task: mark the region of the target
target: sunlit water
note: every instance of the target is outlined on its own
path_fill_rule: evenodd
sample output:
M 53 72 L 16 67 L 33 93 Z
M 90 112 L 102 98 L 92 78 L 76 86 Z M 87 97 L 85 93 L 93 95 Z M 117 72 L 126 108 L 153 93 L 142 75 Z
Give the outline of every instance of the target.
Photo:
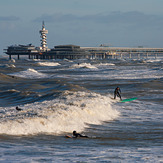
M 163 154 L 162 150 L 163 136 L 163 111 L 163 58 L 159 57 L 157 59 L 153 58 L 129 59 L 85 60 L 13 60 L 0 59 L 0 162 L 153 162 L 163 162 Z M 118 85 L 121 89 L 123 99 L 137 97 L 137 100 L 125 103 L 121 103 L 117 97 L 116 101 L 112 99 L 114 90 Z M 91 138 L 76 138 L 78 139 L 64 138 L 66 134 L 71 135 L 73 130 L 89 136 Z M 15 106 L 21 107 L 22 111 L 16 111 Z

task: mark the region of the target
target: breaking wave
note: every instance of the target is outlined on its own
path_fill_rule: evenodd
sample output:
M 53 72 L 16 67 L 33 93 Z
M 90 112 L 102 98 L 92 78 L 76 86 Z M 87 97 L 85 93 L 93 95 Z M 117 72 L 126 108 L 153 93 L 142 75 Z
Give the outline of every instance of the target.
M 9 74 L 11 75 L 19 77 L 32 79 L 35 78 L 33 79 L 38 78 L 43 78 L 47 77 L 47 75 L 39 72 L 37 70 L 30 68 L 26 69 L 28 70 L 17 72 L 18 73 Z
M 33 103 L 22 106 L 23 111 L 18 112 L 12 107 L 6 108 L 2 108 L 1 111 L 0 122 L 1 120 L 0 127 L 0 134 L 17 135 L 25 135 L 45 133 L 46 134 L 55 134 L 53 135 L 61 134 L 67 132 L 72 132 L 73 130 L 82 131 L 90 124 L 100 124 L 104 121 L 110 121 L 115 119 L 119 116 L 119 112 L 112 108 L 111 101 L 109 97 L 100 95 L 95 93 L 65 91 L 61 96 L 56 99 L 50 101 L 38 102 Z
M 59 66 L 60 64 L 59 63 L 49 62 L 38 62 L 37 65 L 44 66 Z
M 76 68 L 76 69 L 80 68 L 85 69 L 83 68 L 90 69 L 98 69 L 96 66 L 92 65 L 89 63 L 82 63 L 80 64 L 74 64 L 71 66 L 69 67 L 72 68 Z

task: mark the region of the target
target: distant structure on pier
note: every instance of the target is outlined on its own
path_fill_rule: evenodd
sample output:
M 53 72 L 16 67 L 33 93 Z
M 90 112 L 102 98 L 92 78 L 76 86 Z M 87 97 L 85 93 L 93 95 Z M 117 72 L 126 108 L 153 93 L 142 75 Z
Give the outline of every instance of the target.
M 41 45 L 40 50 L 46 51 L 47 49 L 47 45 L 46 47 L 47 43 L 46 38 L 47 40 L 46 34 L 48 34 L 48 30 L 45 29 L 45 25 L 43 20 L 42 25 L 42 29 L 39 31 L 41 35 Z
M 112 57 L 116 57 L 116 59 L 119 55 L 122 59 L 122 56 L 126 56 L 128 55 L 131 59 L 131 56 L 136 54 L 139 57 L 145 54 L 147 58 L 149 54 L 150 55 L 154 55 L 157 56 L 157 54 L 162 55 L 163 53 L 163 48 L 148 48 L 140 47 L 136 48 L 120 47 L 110 47 L 109 44 L 101 44 L 100 47 L 82 47 L 75 45 L 70 45 L 72 44 L 66 45 L 58 45 L 51 49 L 48 48 L 47 43 L 47 39 L 46 34 L 48 34 L 48 30 L 45 29 L 45 24 L 43 20 L 42 24 L 42 28 L 39 32 L 41 35 L 41 46 L 39 47 L 35 47 L 35 46 L 31 44 L 25 45 L 14 45 L 10 46 L 9 45 L 7 49 L 4 49 L 6 54 L 9 55 L 9 59 L 11 59 L 11 57 L 16 55 L 18 59 L 22 56 L 28 56 L 29 59 L 82 59 L 86 58 L 97 59 L 106 59 Z
M 39 47 L 35 47 L 35 46 L 31 44 L 25 45 L 16 45 L 8 46 L 8 48 L 6 49 L 4 49 L 6 54 L 8 54 L 10 59 L 11 59 L 12 56 L 17 55 L 17 56 L 19 60 L 20 56 L 28 56 L 29 59 L 77 59 L 86 58 L 90 58 L 90 54 L 89 52 L 85 50 L 80 48 L 80 46 L 74 45 L 62 45 L 54 46 L 54 48 L 50 49 L 48 48 L 47 43 L 47 38 L 46 34 L 48 34 L 48 30 L 45 29 L 45 24 L 43 20 L 42 24 L 42 28 L 39 32 L 41 35 L 41 46 Z

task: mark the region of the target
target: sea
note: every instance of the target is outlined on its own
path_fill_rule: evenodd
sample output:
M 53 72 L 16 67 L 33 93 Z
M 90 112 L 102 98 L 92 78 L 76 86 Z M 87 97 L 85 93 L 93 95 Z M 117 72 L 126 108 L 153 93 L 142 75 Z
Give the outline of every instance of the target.
M 123 56 L 123 58 L 93 59 L 65 60 L 41 60 L 20 58 L 20 60 L 3 57 L 0 58 L 0 162 L 11 163 L 29 163 L 52 162 L 57 163 L 64 162 L 85 163 L 89 162 L 130 163 L 136 162 L 155 163 L 163 163 L 163 55 L 153 56 L 136 58 L 136 56 L 131 58 Z M 136 100 L 122 103 L 119 98 L 113 99 L 114 89 L 120 86 L 122 99 L 137 98 Z M 66 138 L 65 135 L 71 135 L 74 130 L 79 133 L 87 136 L 90 138 Z M 16 110 L 16 106 L 20 108 L 20 111 Z

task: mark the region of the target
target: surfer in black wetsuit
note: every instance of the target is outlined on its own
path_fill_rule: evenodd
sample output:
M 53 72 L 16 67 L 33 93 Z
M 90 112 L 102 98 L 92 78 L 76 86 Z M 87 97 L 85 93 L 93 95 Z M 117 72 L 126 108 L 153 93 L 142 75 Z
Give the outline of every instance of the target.
M 73 136 L 74 138 L 81 137 L 88 138 L 88 136 L 85 136 L 80 134 L 75 131 L 73 131 Z
M 18 111 L 22 111 L 24 109 L 22 109 L 17 106 L 16 109 Z
M 114 92 L 114 99 L 116 99 L 116 96 L 120 98 L 122 102 L 121 94 L 120 96 L 121 91 L 119 87 L 117 87 Z

